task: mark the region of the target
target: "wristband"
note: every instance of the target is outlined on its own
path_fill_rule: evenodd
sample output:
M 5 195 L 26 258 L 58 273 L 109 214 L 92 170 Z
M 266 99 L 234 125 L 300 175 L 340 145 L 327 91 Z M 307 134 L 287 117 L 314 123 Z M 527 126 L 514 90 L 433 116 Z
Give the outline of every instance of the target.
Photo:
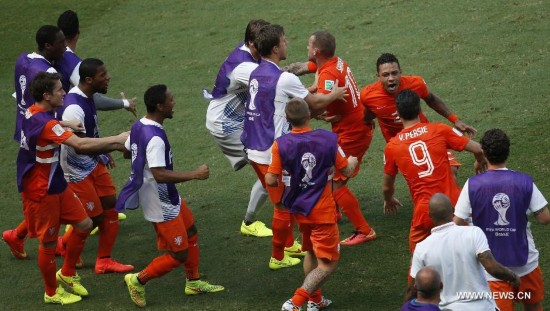
M 125 108 L 129 108 L 130 107 L 130 103 L 129 100 L 125 99 L 122 99 L 123 103 L 123 107 Z
M 456 114 L 452 113 L 453 114 L 450 114 L 447 118 L 450 122 L 454 124 L 455 123 L 459 120 L 458 116 Z

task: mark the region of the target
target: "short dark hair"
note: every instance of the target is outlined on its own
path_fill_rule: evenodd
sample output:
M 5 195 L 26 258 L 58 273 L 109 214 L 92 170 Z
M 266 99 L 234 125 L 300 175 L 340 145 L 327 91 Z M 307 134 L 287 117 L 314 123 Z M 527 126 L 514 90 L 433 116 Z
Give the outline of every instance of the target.
M 379 69 L 380 65 L 388 63 L 397 63 L 399 70 L 401 70 L 399 61 L 395 55 L 390 53 L 382 53 L 378 58 L 376 64 L 376 71 L 379 72 Z
M 281 25 L 273 24 L 262 26 L 259 30 L 255 42 L 254 40 L 254 45 L 260 55 L 264 57 L 271 55 L 273 47 L 274 47 L 280 44 L 280 39 L 284 34 L 284 30 Z
M 79 82 L 84 83 L 86 78 L 89 77 L 94 78 L 99 68 L 100 67 L 105 64 L 101 60 L 94 58 L 87 58 L 82 61 L 79 68 L 79 72 L 80 78 Z
M 148 113 L 154 113 L 156 110 L 156 104 L 164 104 L 166 100 L 166 96 L 167 86 L 163 84 L 160 84 L 149 87 L 144 94 L 144 102 Z
M 289 121 L 292 126 L 303 126 L 308 121 L 309 108 L 307 104 L 304 99 L 300 98 L 292 98 L 287 104 L 285 108 L 285 112 L 287 120 Z
M 251 20 L 246 27 L 244 41 L 246 45 L 250 41 L 254 42 L 261 27 L 265 26 L 270 24 L 270 23 L 262 19 L 254 19 L 256 20 Z
M 62 30 L 64 34 L 67 39 L 72 39 L 80 33 L 79 28 L 79 20 L 76 12 L 71 10 L 67 10 L 61 14 L 58 18 L 57 22 L 57 26 Z
M 336 45 L 336 41 L 334 36 L 328 32 L 324 31 L 317 31 L 312 34 L 314 37 L 313 45 L 318 48 L 323 55 L 327 57 L 333 57 L 335 53 Z
M 44 101 L 43 93 L 48 93 L 52 94 L 56 85 L 56 81 L 60 80 L 61 76 L 57 73 L 39 72 L 31 82 L 30 89 L 31 94 L 36 102 Z
M 38 47 L 38 51 L 42 51 L 45 49 L 45 45 L 48 44 L 54 44 L 57 38 L 57 34 L 62 30 L 56 26 L 52 25 L 42 25 L 38 30 L 35 37 L 36 42 Z
M 503 130 L 496 128 L 486 131 L 481 139 L 480 143 L 482 147 L 484 154 L 488 161 L 492 164 L 500 164 L 505 163 L 509 155 L 510 149 L 510 141 L 507 135 Z
M 401 119 L 408 120 L 412 120 L 419 116 L 420 110 L 420 98 L 418 94 L 410 89 L 406 89 L 398 93 L 395 99 L 396 104 L 399 115 Z

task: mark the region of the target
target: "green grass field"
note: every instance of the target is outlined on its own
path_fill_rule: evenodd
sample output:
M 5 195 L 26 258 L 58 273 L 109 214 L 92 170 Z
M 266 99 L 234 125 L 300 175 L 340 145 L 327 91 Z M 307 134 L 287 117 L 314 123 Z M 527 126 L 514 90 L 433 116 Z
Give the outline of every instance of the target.
M 532 175 L 539 189 L 550 199 L 550 139 L 548 134 L 550 117 L 550 40 L 550 4 L 540 0 L 510 1 L 415 1 L 403 0 L 381 1 L 280 1 L 267 3 L 244 1 L 130 1 L 126 0 L 64 1 L 4 1 L 0 13 L 0 98 L 6 110 L 0 116 L 0 168 L 0 231 L 14 227 L 22 218 L 22 208 L 15 182 L 15 164 L 17 145 L 12 141 L 15 107 L 13 97 L 13 67 L 18 53 L 35 50 L 34 34 L 41 25 L 55 23 L 59 14 L 67 9 L 74 9 L 80 16 L 81 36 L 77 52 L 82 58 L 97 57 L 105 62 L 112 77 L 109 94 L 114 98 L 121 91 L 140 100 L 139 113 L 144 114 L 143 93 L 150 84 L 165 83 L 172 89 L 177 103 L 174 118 L 164 123 L 173 148 L 176 170 L 190 170 L 205 162 L 210 166 L 210 179 L 178 185 L 178 189 L 195 214 L 201 249 L 201 271 L 204 279 L 225 285 L 226 292 L 189 298 L 184 295 L 184 272 L 180 269 L 147 284 L 147 307 L 152 310 L 277 310 L 304 279 L 300 268 L 271 272 L 267 266 L 270 254 L 270 239 L 243 238 L 238 231 L 255 175 L 249 167 L 234 173 L 204 126 L 207 105 L 201 96 L 201 88 L 212 86 L 220 64 L 243 35 L 245 25 L 250 19 L 261 18 L 284 26 L 289 44 L 289 62 L 306 60 L 307 37 L 316 30 L 328 30 L 337 37 L 337 53 L 349 63 L 361 88 L 375 80 L 375 60 L 383 52 L 392 52 L 399 57 L 404 74 L 422 75 L 433 92 L 443 98 L 464 121 L 475 126 L 480 133 L 494 127 L 504 128 L 513 140 L 509 167 Z M 383 138 L 377 130 L 373 143 L 363 161 L 361 173 L 350 184 L 360 201 L 363 212 L 379 235 L 379 239 L 365 245 L 343 249 L 339 269 L 324 287 L 324 294 L 335 302 L 332 310 L 397 310 L 402 303 L 410 257 L 407 241 L 411 212 L 411 199 L 403 179 L 398 177 L 397 194 L 405 206 L 396 217 L 383 216 L 383 198 L 381 190 Z M 0 246 L 0 310 L 34 310 L 42 307 L 43 285 L 36 262 L 38 246 L 35 239 L 26 243 L 30 260 L 20 261 L 12 257 L 5 245 Z M 89 238 L 83 257 L 87 265 L 79 272 L 91 295 L 78 304 L 67 308 L 73 310 L 133 310 L 122 275 L 96 275 L 92 272 L 98 237 Z M 140 210 L 128 213 L 128 219 L 122 223 L 113 257 L 142 269 L 157 254 L 152 226 L 145 221 Z M 134 120 L 132 115 L 124 111 L 100 113 L 100 129 L 103 136 L 128 130 Z M 543 273 L 550 271 L 549 229 L 534 223 L 533 228 Z M 116 154 L 117 167 L 111 172 L 118 187 L 122 187 L 129 173 L 129 163 Z M 468 154 L 457 154 L 463 165 L 458 175 L 462 183 L 473 173 L 473 157 Z M 271 222 L 271 206 L 266 204 L 259 218 L 267 223 Z M 424 105 L 427 116 L 434 121 L 445 121 Z M 340 227 L 343 236 L 351 233 L 352 227 L 346 220 Z M 550 279 L 546 278 L 546 297 L 550 295 Z M 303 81 L 307 86 L 313 77 L 305 77 Z M 315 127 L 327 126 L 316 122 Z

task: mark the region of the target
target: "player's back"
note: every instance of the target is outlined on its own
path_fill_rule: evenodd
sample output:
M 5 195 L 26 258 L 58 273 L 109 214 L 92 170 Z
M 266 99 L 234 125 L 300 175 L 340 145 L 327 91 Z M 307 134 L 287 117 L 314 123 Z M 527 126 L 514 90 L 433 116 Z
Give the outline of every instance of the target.
M 407 182 L 415 204 L 422 203 L 427 203 L 433 194 L 440 192 L 444 193 L 449 196 L 454 205 L 458 197 L 460 190 L 456 184 L 449 163 L 447 153 L 447 149 L 453 146 L 457 147 L 459 143 L 453 143 L 449 144 L 449 131 L 454 132 L 451 128 L 440 123 L 419 123 L 412 127 L 404 129 L 391 139 L 386 148 L 386 162 L 394 163 L 405 178 Z

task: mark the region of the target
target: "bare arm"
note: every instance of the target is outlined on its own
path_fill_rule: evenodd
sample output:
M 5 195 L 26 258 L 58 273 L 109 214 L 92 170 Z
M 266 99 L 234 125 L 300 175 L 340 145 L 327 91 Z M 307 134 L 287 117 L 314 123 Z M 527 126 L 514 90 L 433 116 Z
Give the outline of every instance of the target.
M 545 225 L 548 225 L 550 222 L 550 213 L 548 208 L 547 206 L 543 208 L 534 213 L 534 216 L 538 223 Z
M 502 280 L 510 282 L 513 287 L 516 288 L 520 286 L 520 280 L 518 276 L 512 271 L 495 260 L 490 250 L 484 252 L 477 255 L 478 261 L 482 264 L 486 271 L 494 277 Z
M 351 156 L 349 156 L 348 159 L 348 165 L 344 168 L 340 170 L 341 173 L 348 178 L 351 177 L 357 167 L 358 161 L 357 157 Z
M 267 186 L 273 187 L 277 187 L 278 185 L 278 175 L 276 174 L 271 173 L 267 173 L 265 176 L 265 181 Z
M 77 120 L 72 120 L 68 121 L 60 121 L 58 122 L 62 125 L 61 126 L 69 128 L 75 132 L 77 132 L 84 131 L 85 129 L 81 122 Z
M 94 155 L 106 153 L 117 150 L 121 151 L 125 150 L 124 143 L 129 135 L 129 132 L 124 132 L 116 136 L 114 136 L 99 138 L 94 138 L 80 137 L 77 135 L 73 135 L 64 142 L 63 144 L 67 145 L 75 149 L 77 153 L 81 154 L 85 154 Z
M 464 149 L 474 154 L 475 160 L 476 158 L 475 168 L 475 172 L 477 173 L 481 173 L 487 170 L 487 162 L 480 144 L 472 140 L 470 140 L 467 144 Z
M 433 93 L 429 92 L 427 97 L 424 99 L 427 105 L 439 114 L 450 121 L 453 122 L 455 127 L 460 131 L 465 133 L 471 137 L 475 136 L 477 130 L 473 127 L 469 125 L 464 123 L 455 115 L 452 118 L 453 113 L 451 109 L 444 103 L 442 99 L 441 99 Z
M 383 184 L 382 188 L 384 196 L 384 214 L 389 215 L 394 215 L 398 212 L 398 207 L 400 207 L 403 205 L 394 197 L 395 187 L 395 176 L 384 174 L 383 179 Z
M 298 76 L 299 76 L 310 73 L 309 69 L 308 68 L 307 62 L 295 62 L 283 67 L 283 70 L 294 74 Z
M 304 99 L 308 104 L 311 110 L 318 111 L 322 111 L 331 103 L 338 100 L 344 100 L 347 95 L 346 92 L 346 88 L 337 86 L 337 80 L 330 94 L 323 94 L 317 93 L 313 94 L 311 93 L 307 95 Z
M 209 169 L 207 165 L 203 164 L 196 169 L 192 171 L 186 172 L 179 172 L 168 170 L 164 167 L 160 167 L 150 168 L 151 172 L 157 183 L 179 183 L 189 181 L 194 179 L 201 180 L 207 179 L 209 176 Z
M 461 226 L 468 226 L 469 224 L 463 219 L 455 215 L 454 217 L 453 215 L 453 222 L 458 225 Z
M 415 285 L 414 287 L 415 281 L 415 280 L 416 279 L 412 278 L 408 285 L 407 290 L 405 296 L 405 302 L 415 298 L 417 298 L 417 291 Z

